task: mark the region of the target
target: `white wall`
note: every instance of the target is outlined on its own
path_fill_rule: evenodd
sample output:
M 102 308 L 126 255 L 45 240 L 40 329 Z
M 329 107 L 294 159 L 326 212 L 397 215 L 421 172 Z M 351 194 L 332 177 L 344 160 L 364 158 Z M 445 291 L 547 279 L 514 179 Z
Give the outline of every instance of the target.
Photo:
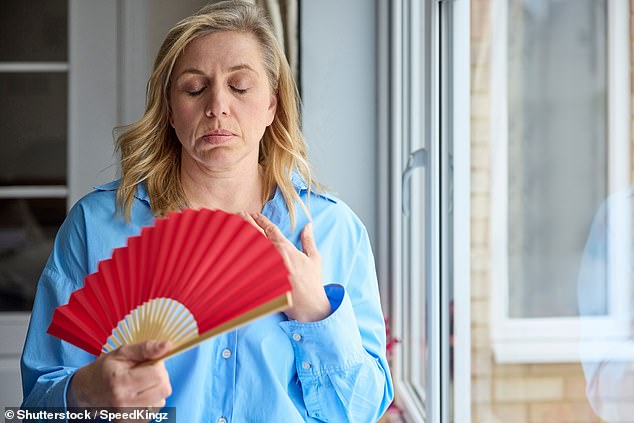
M 114 139 L 112 131 L 115 126 L 132 123 L 141 117 L 144 111 L 146 84 L 156 53 L 167 31 L 179 20 L 195 11 L 208 2 L 204 0 L 141 0 L 117 2 L 86 1 L 72 0 L 71 5 L 75 19 L 71 20 L 70 62 L 69 157 L 69 183 L 70 191 L 69 206 L 91 190 L 94 186 L 111 180 L 117 176 L 118 160 L 114 153 Z
M 309 146 L 309 157 L 315 169 L 318 180 L 327 185 L 357 213 L 364 222 L 374 243 L 377 222 L 376 203 L 378 197 L 376 180 L 377 164 L 377 139 L 376 38 L 376 7 L 374 1 L 362 0 L 323 0 L 319 1 L 303 0 L 301 4 L 301 77 L 304 110 L 303 127 Z
M 123 2 L 121 9 L 123 42 L 127 48 L 122 49 L 123 54 L 121 91 L 122 102 L 121 106 L 122 112 L 121 119 L 122 123 L 131 123 L 142 117 L 145 105 L 146 84 L 149 77 L 155 57 L 169 29 L 180 20 L 196 11 L 209 2 L 205 0 L 135 0 Z

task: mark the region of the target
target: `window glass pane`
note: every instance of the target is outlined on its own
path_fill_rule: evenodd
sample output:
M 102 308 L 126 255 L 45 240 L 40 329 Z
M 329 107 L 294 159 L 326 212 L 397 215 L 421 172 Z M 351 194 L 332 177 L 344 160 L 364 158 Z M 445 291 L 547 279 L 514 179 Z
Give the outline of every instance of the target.
M 68 0 L 45 0 L 37 2 L 21 1 L 0 1 L 0 61 L 7 62 L 51 61 L 62 62 L 67 61 L 67 14 Z
M 403 219 L 403 266 L 406 283 L 403 302 L 405 314 L 407 321 L 405 325 L 407 329 L 403 342 L 407 352 L 405 364 L 409 381 L 422 404 L 425 402 L 425 388 L 427 379 L 428 337 L 427 324 L 429 311 L 426 291 L 426 287 L 430 280 L 428 272 L 428 261 L 425 254 L 428 237 L 425 224 L 428 220 L 425 195 L 427 191 L 425 185 L 426 178 L 423 169 L 416 170 L 410 180 L 411 198 L 410 209 L 410 217 Z
M 66 214 L 66 199 L 0 199 L 0 311 L 31 311 L 36 284 L 52 248 L 54 237 Z
M 428 286 L 431 282 L 430 267 L 430 188 L 430 170 L 428 165 L 413 169 L 404 187 L 409 213 L 402 216 L 402 253 L 403 289 L 402 296 L 404 329 L 403 334 L 403 368 L 408 390 L 421 413 L 426 410 L 430 399 L 427 389 L 430 375 L 429 365 L 430 359 L 428 340 L 430 339 Z M 403 9 L 403 30 L 405 43 L 404 66 L 404 92 L 402 108 L 405 117 L 403 127 L 403 141 L 401 160 L 406 166 L 410 160 L 410 155 L 425 149 L 428 153 L 430 148 L 429 142 L 433 129 L 431 122 L 432 99 L 430 95 L 431 75 L 431 27 L 429 23 L 431 19 L 431 2 L 404 2 Z
M 634 3 L 628 0 L 495 0 L 471 3 L 471 219 L 471 422 L 634 422 L 633 301 L 632 274 L 634 190 L 632 184 L 632 53 Z
M 66 185 L 67 152 L 66 148 L 67 126 L 67 73 L 0 73 L 0 128 L 2 140 L 0 144 L 0 185 Z
M 508 4 L 508 205 L 509 313 L 512 318 L 577 316 L 577 277 L 588 228 L 597 209 L 607 192 L 607 115 L 606 111 L 607 91 L 606 2 L 593 0 L 542 1 L 514 0 Z M 597 295 L 593 309 L 606 311 L 605 295 Z M 599 291 L 605 293 L 605 286 Z

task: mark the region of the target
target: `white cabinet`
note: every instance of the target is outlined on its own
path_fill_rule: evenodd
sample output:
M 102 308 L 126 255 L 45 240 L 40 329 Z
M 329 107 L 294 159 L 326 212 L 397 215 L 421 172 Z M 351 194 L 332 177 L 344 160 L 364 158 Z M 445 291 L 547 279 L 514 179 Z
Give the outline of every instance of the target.
M 0 44 L 0 183 L 0 382 L 0 405 L 5 406 L 19 406 L 22 399 L 19 364 L 37 280 L 52 247 L 52 241 L 69 207 L 96 184 L 110 180 L 115 176 L 112 130 L 119 122 L 117 81 L 118 69 L 118 3 L 93 0 L 51 0 L 38 4 L 27 2 L 3 2 L 0 8 L 0 35 L 11 39 L 12 43 Z
M 0 2 L 0 406 L 18 406 L 22 399 L 19 364 L 37 280 L 52 247 L 52 240 L 68 209 L 94 186 L 115 179 L 117 172 L 113 128 L 130 123 L 142 116 L 145 99 L 145 86 L 156 51 L 168 29 L 179 20 L 206 4 L 207 0 L 128 0 L 114 1 L 92 0 L 48 0 L 44 2 Z

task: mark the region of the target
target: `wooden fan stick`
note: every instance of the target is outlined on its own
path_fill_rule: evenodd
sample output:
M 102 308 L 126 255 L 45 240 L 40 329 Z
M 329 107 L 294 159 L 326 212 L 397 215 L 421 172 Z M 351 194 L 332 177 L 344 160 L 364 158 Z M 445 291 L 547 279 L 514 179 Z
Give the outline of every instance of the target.
M 189 320 L 188 318 L 192 315 L 183 315 L 177 325 L 172 327 L 166 334 L 165 338 L 173 341 L 175 347 L 190 338 L 198 335 L 198 328 L 192 316 Z
M 265 315 L 284 310 L 292 305 L 292 301 L 290 291 L 277 297 L 272 300 L 257 307 L 189 341 L 184 343 L 172 350 L 162 357 L 143 363 L 143 365 L 148 364 L 152 364 L 169 358 L 193 347 L 210 338 L 248 323 L 256 319 Z
M 160 329 L 158 336 L 161 337 L 156 339 L 162 339 L 165 337 L 166 329 L 170 321 L 172 321 L 173 315 L 175 311 L 173 308 L 177 306 L 177 301 L 168 301 L 166 298 L 159 308 L 159 318 L 157 322 L 157 325 Z M 168 337 L 164 339 L 169 339 Z
M 188 341 L 196 338 L 198 334 L 198 330 L 197 327 L 193 327 L 191 328 L 185 332 L 179 333 L 173 340 L 173 345 L 176 347 Z
M 160 328 L 161 315 L 165 301 L 165 298 L 160 298 L 156 303 L 153 315 L 153 319 L 152 338 L 157 340 L 161 334 L 161 326 Z
M 148 325 L 143 335 L 147 338 L 150 339 L 156 338 L 155 331 L 156 324 L 155 323 L 156 318 L 158 317 L 156 308 L 162 299 L 159 298 L 155 301 L 150 301 L 148 313 L 149 315 Z
M 175 338 L 178 334 L 178 330 L 183 330 L 181 327 L 186 320 L 189 315 L 185 313 L 186 309 L 183 305 L 171 321 L 169 321 L 165 328 L 165 335 L 167 339 L 171 339 Z

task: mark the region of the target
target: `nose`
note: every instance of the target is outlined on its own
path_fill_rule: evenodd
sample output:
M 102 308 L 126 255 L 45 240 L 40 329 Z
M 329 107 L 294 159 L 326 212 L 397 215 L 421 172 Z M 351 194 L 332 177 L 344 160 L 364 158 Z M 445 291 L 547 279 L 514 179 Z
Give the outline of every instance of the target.
M 216 87 L 216 88 L 208 90 L 208 98 L 207 98 L 205 114 L 209 117 L 214 117 L 227 116 L 229 113 L 229 104 L 230 98 L 228 94 L 220 87 Z

